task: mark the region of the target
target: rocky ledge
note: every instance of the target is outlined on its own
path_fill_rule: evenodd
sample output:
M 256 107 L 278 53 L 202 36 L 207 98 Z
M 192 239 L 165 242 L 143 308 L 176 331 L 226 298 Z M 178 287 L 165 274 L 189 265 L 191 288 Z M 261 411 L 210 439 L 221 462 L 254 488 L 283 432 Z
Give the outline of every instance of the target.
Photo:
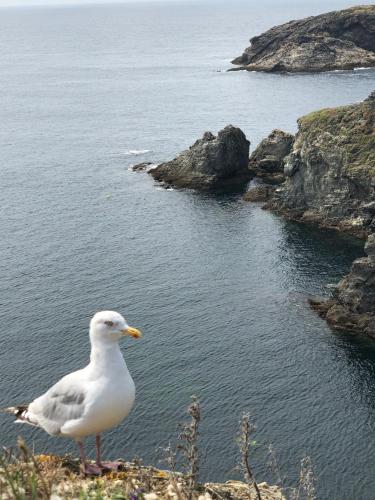
M 55 500 L 67 500 L 99 498 L 103 500 L 118 499 L 169 500 L 216 500 L 220 499 L 235 500 L 255 500 L 259 498 L 253 485 L 238 481 L 228 481 L 224 483 L 202 483 L 191 486 L 188 477 L 180 473 L 157 469 L 152 466 L 144 466 L 139 459 L 132 462 L 122 462 L 117 472 L 104 471 L 101 477 L 84 477 L 80 474 L 78 461 L 68 456 L 62 457 L 51 455 L 36 455 L 26 462 L 5 463 L 1 468 L 0 481 L 1 498 L 7 499 L 20 498 L 47 498 Z M 280 488 L 263 483 L 257 483 L 262 500 L 286 500 Z
M 375 5 L 365 5 L 323 14 L 289 22 L 272 28 L 260 35 L 254 37 L 250 40 L 251 44 L 240 57 L 233 60 L 233 64 L 240 65 L 240 69 L 252 71 L 281 72 L 318 72 L 334 70 L 345 70 L 360 67 L 370 67 L 375 66 Z
M 248 166 L 250 144 L 245 135 L 240 129 L 229 125 L 219 132 L 217 137 L 210 132 L 205 132 L 202 138 L 198 140 L 188 149 L 169 162 L 162 163 L 148 172 L 158 181 L 181 188 L 190 188 L 205 191 L 227 188 L 243 185 L 250 179 L 251 175 Z
M 327 300 L 315 299 L 310 300 L 311 307 L 324 317 L 331 326 L 336 329 L 349 331 L 355 333 L 363 333 L 375 339 L 375 233 L 369 236 L 365 245 L 365 252 L 369 256 L 357 259 L 353 262 L 350 273 L 341 280 L 335 288 L 333 294 L 332 298 Z
M 298 132 L 295 139 L 292 152 L 284 159 L 284 173 L 287 179 L 282 186 L 277 189 L 267 207 L 290 218 L 346 232 L 362 238 L 375 231 L 375 91 L 361 103 L 314 112 L 298 120 Z

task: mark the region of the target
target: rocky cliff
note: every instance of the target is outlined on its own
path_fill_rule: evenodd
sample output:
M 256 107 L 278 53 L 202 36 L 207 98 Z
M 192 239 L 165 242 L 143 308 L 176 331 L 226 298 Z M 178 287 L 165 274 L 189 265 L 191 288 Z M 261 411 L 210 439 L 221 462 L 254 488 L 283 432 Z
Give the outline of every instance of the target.
M 284 172 L 284 159 L 291 151 L 294 140 L 294 136 L 275 128 L 267 138 L 263 139 L 251 155 L 249 161 L 249 169 L 253 178 L 255 178 L 255 182 L 249 186 L 249 190 L 244 195 L 244 200 L 247 201 L 259 202 L 268 200 L 273 194 L 276 185 L 283 183 L 285 179 Z
M 375 233 L 369 236 L 365 246 L 365 252 L 369 256 L 357 259 L 353 262 L 350 273 L 341 280 L 334 290 L 332 298 L 328 300 L 311 299 L 310 304 L 331 326 L 337 329 L 350 331 L 356 333 L 363 333 L 375 339 Z
M 298 132 L 295 139 L 292 152 L 286 157 L 284 170 L 286 181 L 275 193 L 268 207 L 291 218 L 345 231 L 360 237 L 365 237 L 375 230 L 375 91 L 362 102 L 344 107 L 325 109 L 312 113 L 298 120 Z
M 352 69 L 358 67 L 370 67 L 375 66 L 375 5 L 366 5 L 327 13 L 320 15 L 292 21 L 272 28 L 260 35 L 254 37 L 250 40 L 251 44 L 240 57 L 234 59 L 233 64 L 240 65 L 242 69 L 253 71 L 282 72 L 317 72 L 340 69 Z
M 263 139 L 251 155 L 249 161 L 249 168 L 254 176 L 258 177 L 271 184 L 277 184 L 281 183 L 285 180 L 284 175 L 284 159 L 291 151 L 294 140 L 294 136 L 281 130 L 275 129 L 271 133 L 267 138 Z
M 217 137 L 210 132 L 206 132 L 201 139 L 197 140 L 188 150 L 184 151 L 174 159 L 168 162 L 160 164 L 149 172 L 155 179 L 164 183 L 183 188 L 191 188 L 205 191 L 236 186 L 246 183 L 251 176 L 248 165 L 250 143 L 240 129 L 229 125 L 219 132 Z

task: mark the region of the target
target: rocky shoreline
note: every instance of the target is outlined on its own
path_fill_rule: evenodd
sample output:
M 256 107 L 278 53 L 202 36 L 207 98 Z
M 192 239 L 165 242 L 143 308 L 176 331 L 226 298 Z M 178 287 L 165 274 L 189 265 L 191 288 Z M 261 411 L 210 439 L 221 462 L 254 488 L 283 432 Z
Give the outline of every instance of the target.
M 269 209 L 287 218 L 347 233 L 363 239 L 368 238 L 364 248 L 368 256 L 354 261 L 350 273 L 337 284 L 330 299 L 311 299 L 310 304 L 333 328 L 375 338 L 375 136 L 375 91 L 362 102 L 337 108 L 325 109 L 312 113 L 298 120 L 298 131 L 294 139 L 290 153 L 279 159 L 284 166 L 285 182 L 276 189 L 269 185 L 267 191 L 263 188 L 264 197 L 251 195 L 258 187 L 246 193 L 244 198 L 254 201 L 266 201 L 264 208 Z M 260 143 L 256 156 L 260 166 L 263 156 Z
M 375 338 L 375 108 L 375 90 L 364 101 L 344 106 L 319 110 L 298 119 L 298 130 L 296 136 L 277 129 L 261 142 L 249 157 L 249 142 L 241 130 L 230 125 L 219 131 L 217 137 L 208 131 L 188 149 L 171 161 L 152 167 L 147 162 L 134 167 L 135 172 L 145 170 L 166 187 L 190 188 L 202 191 L 245 188 L 250 179 L 254 179 L 243 196 L 244 201 L 263 202 L 263 207 L 289 219 L 343 232 L 362 239 L 368 238 L 366 245 L 367 257 L 354 261 L 351 271 L 336 287 L 331 299 L 311 299 L 311 306 L 335 328 L 364 334 Z
M 251 45 L 242 54 L 231 62 L 241 69 L 252 71 L 279 72 L 318 72 L 350 69 L 375 66 L 375 5 L 367 5 L 354 7 L 339 11 L 335 11 L 290 22 L 274 27 L 250 40 Z
M 375 230 L 375 136 L 374 132 L 375 116 L 375 91 L 369 97 L 362 102 L 347 106 L 325 109 L 312 113 L 298 120 L 298 129 L 291 153 L 284 157 L 284 172 L 286 180 L 282 186 L 276 190 L 271 200 L 267 203 L 266 207 L 289 218 L 348 233 L 364 239 Z
M 321 317 L 325 318 L 332 327 L 338 330 L 343 330 L 358 334 L 364 334 L 375 339 L 375 233 L 369 236 L 365 245 L 365 252 L 369 256 L 357 259 L 353 262 L 350 273 L 339 282 L 334 289 L 332 298 L 325 300 L 319 299 L 310 299 L 310 305 Z

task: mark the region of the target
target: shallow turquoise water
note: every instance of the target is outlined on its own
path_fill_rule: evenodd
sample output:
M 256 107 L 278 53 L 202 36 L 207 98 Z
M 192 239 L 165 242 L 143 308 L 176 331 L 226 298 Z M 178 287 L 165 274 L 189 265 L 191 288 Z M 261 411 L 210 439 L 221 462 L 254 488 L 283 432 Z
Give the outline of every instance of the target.
M 240 195 L 213 196 L 159 189 L 147 175 L 128 172 L 128 166 L 137 161 L 169 159 L 208 129 L 215 131 L 229 123 L 242 127 L 254 146 L 276 126 L 294 132 L 298 116 L 323 106 L 344 104 L 365 98 L 374 87 L 374 71 L 338 72 L 321 75 L 273 75 L 226 72 L 230 58 L 241 53 L 251 35 L 281 21 L 344 6 L 345 2 L 291 4 L 209 3 L 192 4 L 155 4 L 57 9 L 12 9 L 0 11 L 1 114 L 0 129 L 2 144 L 0 273 L 1 405 L 28 402 L 64 374 L 83 365 L 88 357 L 87 324 L 94 311 L 110 307 L 125 313 L 129 322 L 145 331 L 142 343 L 124 342 L 124 352 L 138 389 L 136 408 L 124 424 L 106 435 L 105 450 L 108 457 L 141 455 L 146 462 L 157 463 L 158 448 L 177 435 L 177 426 L 192 393 L 201 395 L 203 411 L 201 446 L 205 458 L 201 477 L 221 480 L 239 475 L 233 470 L 238 460 L 235 440 L 241 411 L 249 411 L 257 425 L 256 473 L 259 478 L 274 480 L 265 462 L 268 443 L 273 443 L 288 484 L 296 482 L 300 458 L 309 454 L 315 465 L 320 498 L 368 499 L 373 497 L 375 346 L 371 342 L 333 333 L 307 306 L 306 294 L 327 293 L 326 284 L 336 282 L 348 269 L 353 258 L 362 254 L 361 244 L 328 232 L 318 231 L 284 221 L 254 205 L 242 203 Z M 9 419 L 1 417 L 2 444 L 11 445 L 20 431 L 39 451 L 74 451 L 72 443 L 53 439 L 36 430 L 12 425 Z

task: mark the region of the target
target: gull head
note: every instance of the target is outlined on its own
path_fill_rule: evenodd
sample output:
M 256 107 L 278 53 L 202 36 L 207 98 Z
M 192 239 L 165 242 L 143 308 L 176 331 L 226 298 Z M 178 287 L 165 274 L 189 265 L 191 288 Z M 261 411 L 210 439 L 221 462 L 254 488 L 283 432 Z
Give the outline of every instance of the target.
M 95 341 L 116 342 L 126 335 L 134 338 L 141 338 L 141 332 L 137 329 L 128 325 L 124 317 L 116 311 L 101 311 L 94 315 L 90 323 L 90 338 Z

